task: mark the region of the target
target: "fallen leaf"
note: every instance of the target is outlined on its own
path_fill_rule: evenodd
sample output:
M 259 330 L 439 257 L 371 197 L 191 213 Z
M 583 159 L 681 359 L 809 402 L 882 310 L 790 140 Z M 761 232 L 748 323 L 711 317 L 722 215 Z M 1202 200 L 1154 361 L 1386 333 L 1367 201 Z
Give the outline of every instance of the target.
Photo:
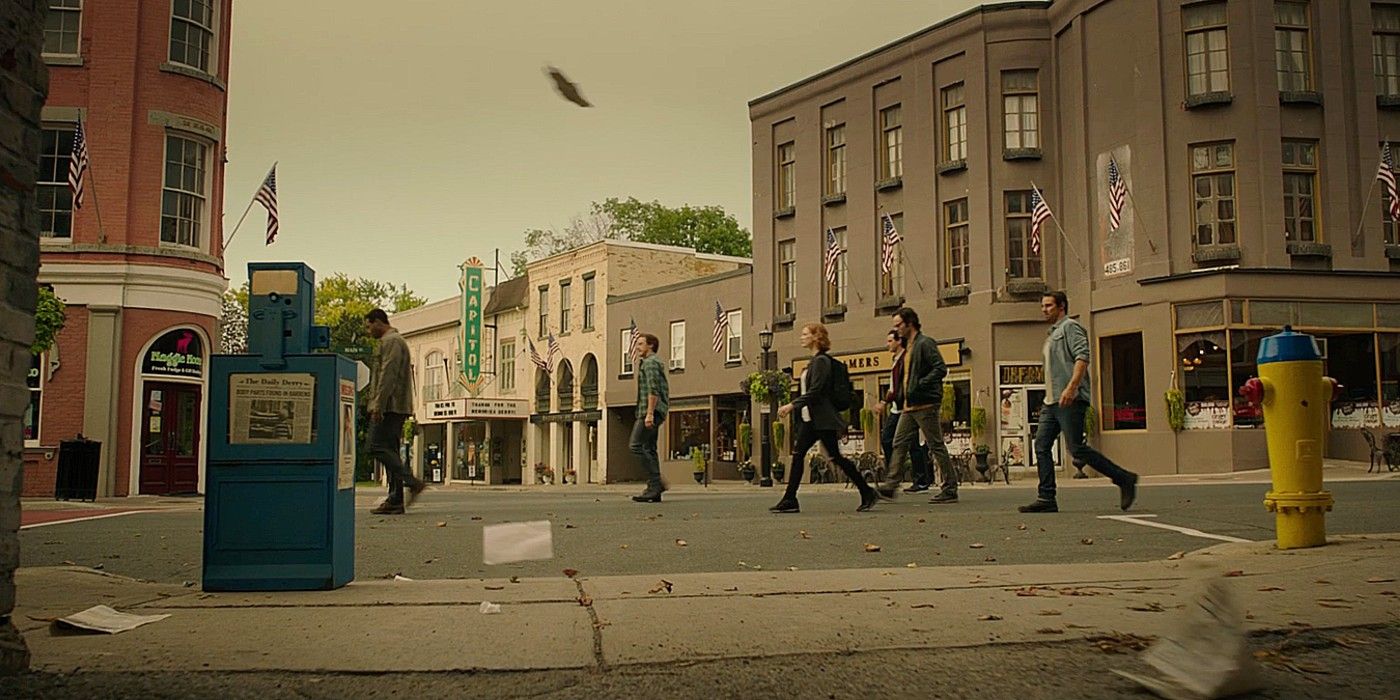
M 563 529 L 576 529 L 576 526 L 572 524 L 565 524 Z
M 510 584 L 511 583 L 519 584 L 520 580 L 518 576 L 511 576 L 509 580 Z
M 563 569 L 563 574 L 568 577 L 571 578 L 575 577 L 578 573 L 578 571 L 570 568 Z
M 995 557 L 989 556 L 984 559 L 984 562 L 996 562 L 997 560 Z
M 1145 604 L 1128 606 L 1128 610 L 1147 612 L 1162 612 L 1166 609 L 1159 603 L 1155 602 L 1150 602 Z
M 1037 633 L 1042 634 L 1063 634 L 1064 630 L 1060 628 L 1047 627 L 1045 628 L 1041 628 L 1036 630 Z
M 1366 579 L 1366 583 L 1388 583 L 1393 582 L 1397 579 L 1393 578 L 1371 577 Z
M 1277 586 L 1265 586 L 1257 589 L 1258 591 L 1263 592 L 1267 592 L 1284 591 L 1285 589 L 1281 587 Z
M 493 585 L 488 585 L 483 587 L 487 590 L 503 590 L 505 586 Z
M 1116 633 L 1107 635 L 1101 635 L 1088 638 L 1088 640 L 1105 653 L 1125 653 L 1129 651 L 1144 651 L 1155 641 L 1155 637 L 1134 635 L 1127 633 Z
M 935 604 L 929 603 L 925 603 L 921 604 L 910 605 L 911 609 L 926 608 L 936 608 Z
M 1333 583 L 1329 580 L 1323 579 L 1317 579 L 1314 583 L 1326 585 L 1330 585 Z
M 1354 606 L 1342 603 L 1329 601 L 1318 601 L 1318 605 L 1322 607 L 1341 609 L 1353 609 Z
M 436 524 L 436 527 L 440 528 L 444 528 L 448 526 L 446 521 L 441 521 Z
M 916 521 L 919 523 L 926 523 L 926 519 L 922 518 L 920 518 Z
M 1038 595 L 1037 591 L 1040 590 L 1035 586 L 1026 586 L 1020 588 L 1014 589 L 1017 596 L 1022 597 L 1033 597 Z
M 625 550 L 629 548 L 629 545 L 627 544 L 621 544 L 619 548 Z
M 687 546 L 687 542 L 685 540 L 681 539 L 676 539 L 674 543 L 678 546 L 683 547 Z
M 671 592 L 673 588 L 673 583 L 664 579 L 661 579 L 656 586 L 649 591 L 650 594 L 655 594 L 664 591 L 667 593 Z
M 911 563 L 905 564 L 906 568 L 917 568 L 917 563 L 913 562 L 909 562 Z
M 470 520 L 475 521 L 479 521 L 483 520 L 483 516 L 471 516 Z
M 805 530 L 800 530 L 799 533 L 801 539 L 811 539 L 810 534 Z
M 790 566 L 786 568 L 790 571 L 797 571 L 799 567 L 794 566 Z
M 1084 545 L 1093 545 L 1095 541 L 1091 538 L 1083 538 L 1080 542 Z
M 731 587 L 727 587 L 723 589 L 724 591 L 729 592 L 735 592 L 739 591 L 737 586 L 733 586 Z
M 869 543 L 864 544 L 864 551 L 868 553 L 880 552 L 881 550 L 880 545 Z
M 969 545 L 969 548 L 974 549 L 981 549 L 985 547 L 985 545 L 981 543 L 973 543 Z
M 434 563 L 437 559 L 435 558 L 431 558 L 424 561 L 424 564 L 430 564 Z
M 581 605 L 586 607 L 589 606 L 593 603 L 593 599 L 586 594 L 582 594 L 577 598 L 577 602 Z
M 977 618 L 980 621 L 998 621 L 1004 619 L 1000 616 L 992 614 L 987 614 L 989 615 L 984 615 Z
M 1395 596 L 1398 594 L 1394 591 L 1387 590 L 1379 592 L 1379 595 L 1386 596 Z
M 1232 570 L 1223 575 L 1226 577 L 1239 577 L 1244 576 L 1244 570 Z
M 1179 551 L 1172 554 L 1167 557 L 1168 560 L 1179 560 L 1185 557 L 1185 551 Z
M 1051 609 L 1047 609 L 1038 612 L 1037 614 L 1044 616 L 1057 616 L 1062 615 L 1062 611 Z
M 1021 531 L 1024 531 L 1028 529 L 1026 525 L 1024 523 L 1020 524 L 1019 524 L 1017 529 Z

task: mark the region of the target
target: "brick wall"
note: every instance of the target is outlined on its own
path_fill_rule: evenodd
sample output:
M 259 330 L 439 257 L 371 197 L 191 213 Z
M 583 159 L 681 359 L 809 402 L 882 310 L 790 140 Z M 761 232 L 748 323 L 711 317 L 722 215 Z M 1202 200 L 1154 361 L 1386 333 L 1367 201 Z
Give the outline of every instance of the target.
M 44 384 L 41 405 L 39 444 L 27 444 L 24 455 L 23 497 L 53 497 L 57 465 L 57 450 L 60 442 L 72 438 L 82 430 L 85 407 L 86 354 L 88 339 L 88 313 L 85 306 L 67 306 L 64 326 L 57 336 L 59 367 Z
M 46 0 L 8 0 L 0 5 L 0 252 L 0 356 L 0 674 L 15 674 L 29 666 L 29 653 L 10 618 L 15 602 L 14 572 L 19 563 L 19 527 L 22 447 L 22 416 L 28 401 L 26 382 L 29 364 L 29 345 L 32 341 L 38 259 L 38 213 L 34 191 L 40 142 L 39 117 L 47 89 L 47 73 L 40 57 L 43 25 L 47 4 Z

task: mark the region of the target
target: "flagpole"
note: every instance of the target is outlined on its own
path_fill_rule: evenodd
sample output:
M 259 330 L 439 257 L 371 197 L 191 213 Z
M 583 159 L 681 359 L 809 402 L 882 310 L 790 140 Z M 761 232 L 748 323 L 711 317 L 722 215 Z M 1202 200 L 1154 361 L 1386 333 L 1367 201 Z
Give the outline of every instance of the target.
M 1139 208 L 1130 188 L 1126 187 L 1125 183 L 1124 189 L 1134 209 L 1135 221 L 1136 223 L 1136 213 Z M 1146 239 L 1150 247 L 1154 253 L 1158 250 L 1155 244 L 1149 235 Z
M 1371 177 L 1371 184 L 1363 204 L 1363 209 L 1359 219 L 1357 228 L 1351 239 L 1352 246 L 1355 247 L 1360 237 L 1369 209 L 1369 203 L 1379 180 L 1378 176 Z M 1389 142 L 1387 137 L 1383 140 L 1378 159 L 1377 171 L 1379 171 L 1380 165 L 1383 161 L 1384 151 Z M 1399 221 L 1396 225 L 1400 225 Z
M 261 188 L 262 184 L 260 183 L 258 190 L 255 190 L 255 195 L 250 200 L 242 215 L 227 239 L 223 242 L 223 250 L 227 250 L 235 236 L 255 202 L 257 193 Z M 278 163 L 276 160 L 268 172 L 268 176 L 274 171 Z M 263 182 L 266 182 L 267 176 L 266 174 Z
M 918 275 L 914 266 L 907 266 L 921 291 L 926 290 L 921 279 Z M 905 246 L 903 240 L 902 233 L 898 245 L 901 255 L 901 264 L 907 259 Z M 878 205 L 878 210 L 881 216 L 888 216 L 884 209 L 883 205 Z M 880 237 L 883 248 L 883 232 Z
M 1050 214 L 1051 219 L 1055 222 L 1058 231 L 1066 246 L 1076 258 L 1079 262 L 1082 268 L 1087 272 L 1087 265 L 1082 257 L 1077 253 L 1053 211 L 1046 202 L 1046 207 Z M 1042 202 L 1046 201 L 1043 194 L 1032 180 L 1032 186 L 1039 196 Z
M 99 243 L 106 243 L 106 236 L 100 213 L 100 204 L 98 196 L 96 193 L 95 174 L 95 170 L 92 166 L 92 160 L 89 154 L 87 168 L 91 176 L 90 180 L 93 202 L 94 212 L 97 220 L 99 231 Z M 84 140 L 84 148 L 91 152 L 87 145 L 88 137 L 88 132 L 84 122 L 80 117 L 79 122 L 83 132 Z

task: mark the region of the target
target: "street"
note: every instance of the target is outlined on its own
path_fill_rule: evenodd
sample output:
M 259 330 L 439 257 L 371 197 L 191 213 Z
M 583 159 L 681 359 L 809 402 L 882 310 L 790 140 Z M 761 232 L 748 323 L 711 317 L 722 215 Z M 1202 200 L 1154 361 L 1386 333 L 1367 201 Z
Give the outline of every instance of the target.
M 1019 514 L 1015 507 L 1033 498 L 1033 481 L 1015 481 L 1012 486 L 964 485 L 958 505 L 930 506 L 926 494 L 904 495 L 870 513 L 855 513 L 857 494 L 833 485 L 803 486 L 801 514 L 777 515 L 767 512 L 781 490 L 729 484 L 703 488 L 693 484 L 675 485 L 660 505 L 630 502 L 637 485 L 499 489 L 448 488 L 431 490 L 404 516 L 373 516 L 368 511 L 380 493 L 361 488 L 356 511 L 356 577 L 361 580 L 399 575 L 416 579 L 559 576 L 565 567 L 593 576 L 769 570 L 1001 564 L 1144 562 L 1222 542 L 1102 516 L 1120 516 L 1117 490 L 1102 479 L 1061 485 L 1059 514 Z M 197 499 L 178 509 L 21 530 L 21 566 L 51 566 L 69 562 L 131 577 L 166 583 L 199 582 L 203 522 Z M 1258 541 L 1272 538 L 1274 516 L 1261 505 L 1267 484 L 1152 484 L 1144 480 L 1136 506 L 1127 515 L 1218 536 Z M 1400 480 L 1329 482 L 1337 506 L 1327 517 L 1328 534 L 1395 532 L 1394 516 L 1400 501 Z M 481 564 L 481 525 L 528 519 L 553 521 L 555 559 L 491 567 Z M 865 544 L 879 545 L 880 552 L 866 552 Z

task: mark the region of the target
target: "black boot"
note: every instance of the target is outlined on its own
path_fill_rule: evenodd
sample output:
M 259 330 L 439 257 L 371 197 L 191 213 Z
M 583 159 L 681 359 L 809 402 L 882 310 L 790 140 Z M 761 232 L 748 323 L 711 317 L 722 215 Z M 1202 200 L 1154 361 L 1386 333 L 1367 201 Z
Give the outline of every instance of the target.
M 777 504 L 769 508 L 770 512 L 777 513 L 800 513 L 800 508 L 799 503 L 795 497 L 785 495 Z
M 872 488 L 868 487 L 861 492 L 861 503 L 856 510 L 860 512 L 870 511 L 880 499 L 880 495 Z
M 666 488 L 660 484 L 650 484 L 642 494 L 632 497 L 633 501 L 648 503 L 657 503 L 661 502 L 661 494 Z

